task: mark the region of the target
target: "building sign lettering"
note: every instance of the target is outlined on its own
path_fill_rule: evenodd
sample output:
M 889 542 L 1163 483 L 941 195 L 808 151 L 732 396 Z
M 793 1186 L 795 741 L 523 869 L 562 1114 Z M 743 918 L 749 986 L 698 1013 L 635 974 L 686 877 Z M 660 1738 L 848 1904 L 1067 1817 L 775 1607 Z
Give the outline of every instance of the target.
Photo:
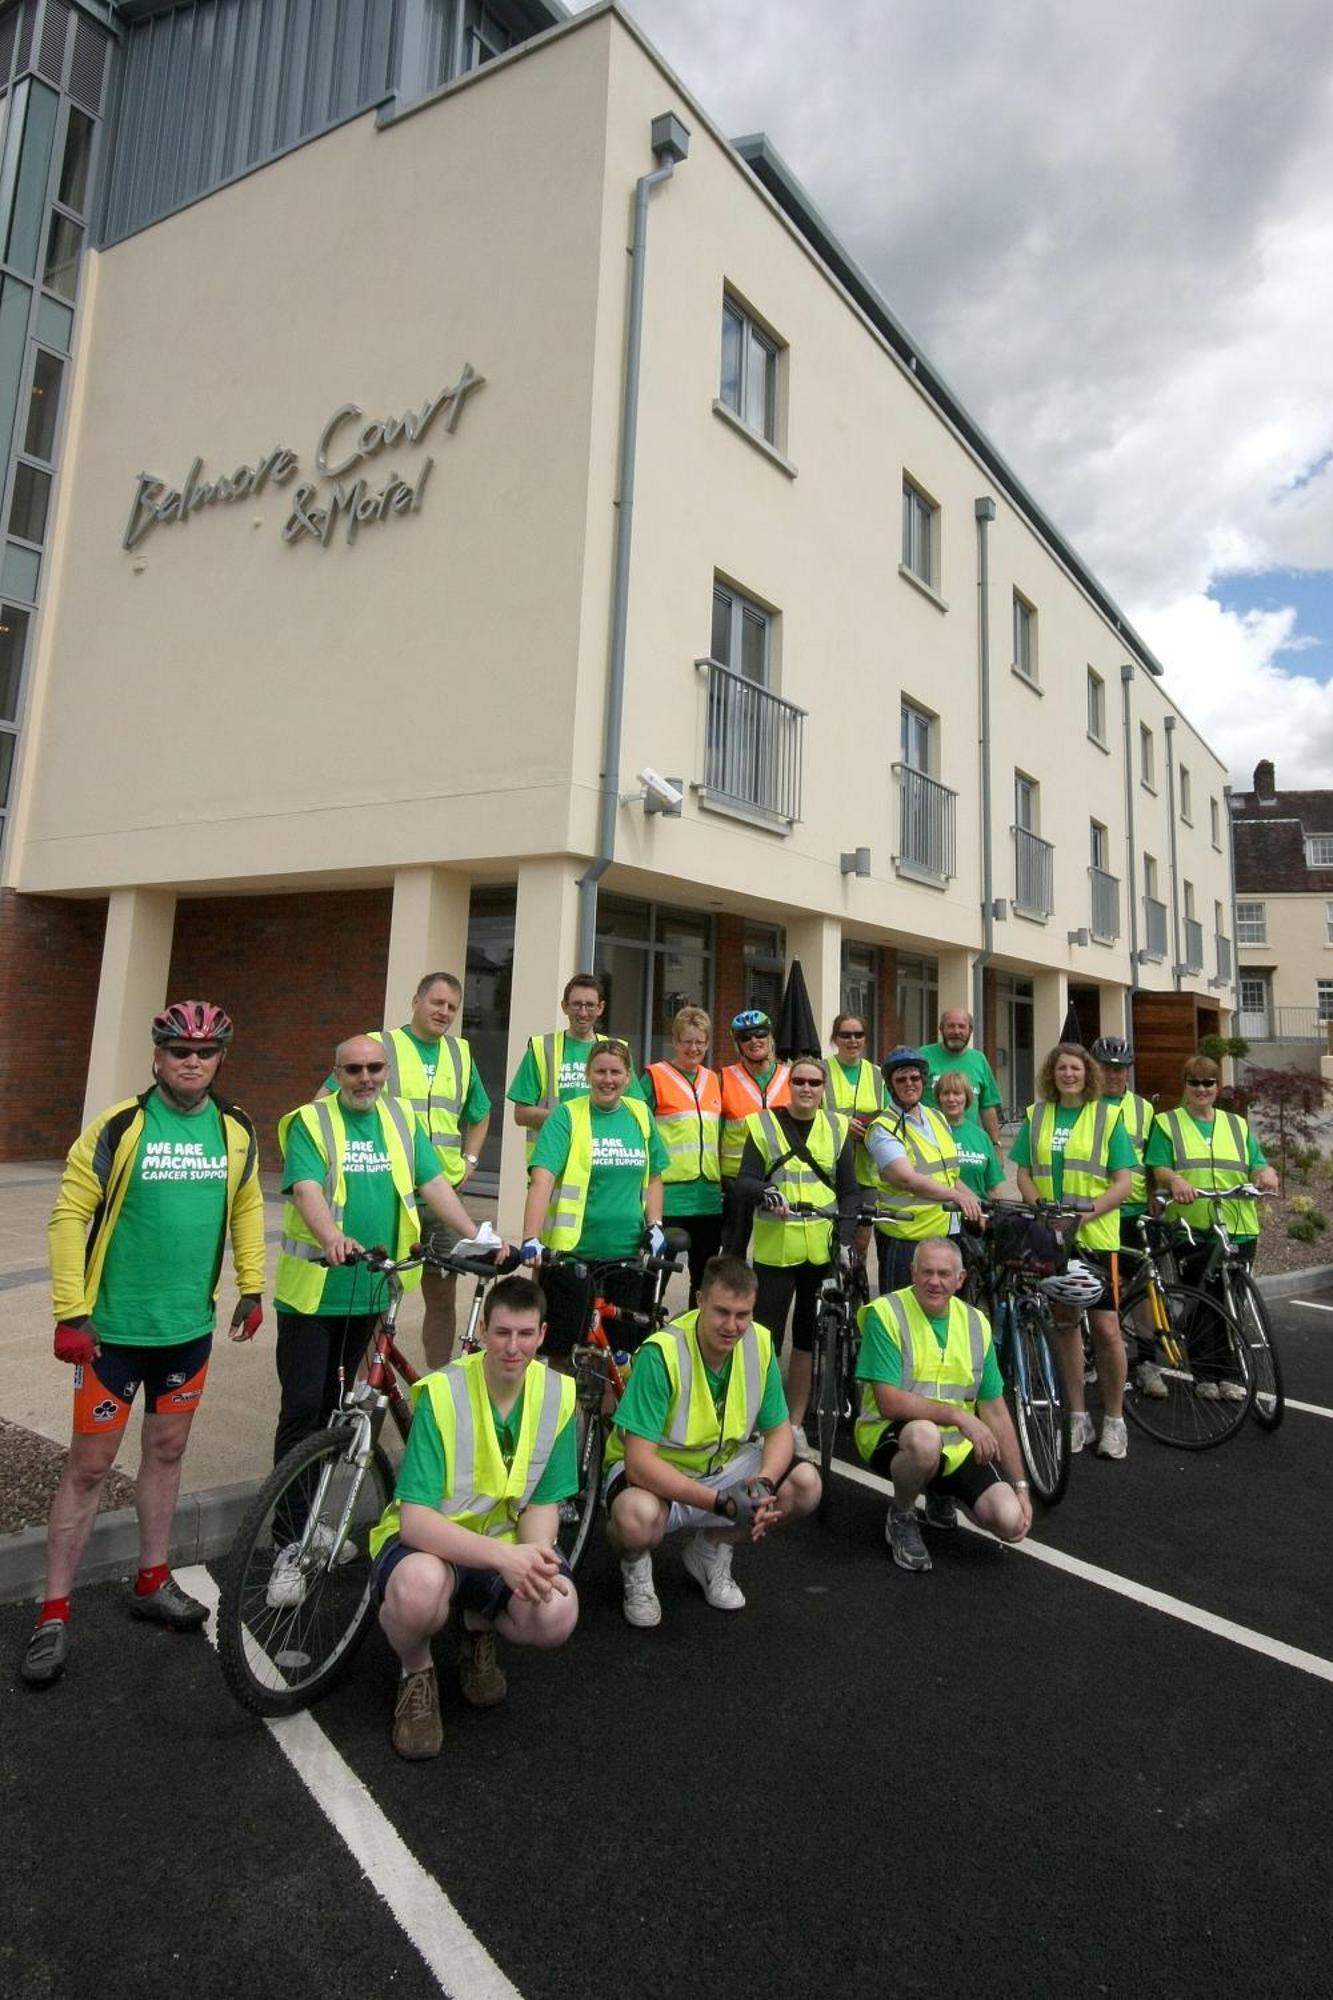
M 410 482 L 391 470 L 384 484 L 376 487 L 360 468 L 384 450 L 419 445 L 439 416 L 448 436 L 456 431 L 466 400 L 486 379 L 466 363 L 458 380 L 415 409 L 359 424 L 365 413 L 359 404 L 340 404 L 321 429 L 313 455 L 315 477 L 298 483 L 291 492 L 291 508 L 281 532 L 289 545 L 310 538 L 326 548 L 341 524 L 350 546 L 362 527 L 419 511 L 435 461 L 427 457 Z M 184 522 L 204 508 L 259 496 L 267 486 L 285 486 L 301 472 L 298 453 L 281 445 L 228 473 L 205 479 L 203 459 L 196 457 L 179 489 L 150 473 L 140 473 L 122 545 L 129 551 L 139 546 L 156 526 Z

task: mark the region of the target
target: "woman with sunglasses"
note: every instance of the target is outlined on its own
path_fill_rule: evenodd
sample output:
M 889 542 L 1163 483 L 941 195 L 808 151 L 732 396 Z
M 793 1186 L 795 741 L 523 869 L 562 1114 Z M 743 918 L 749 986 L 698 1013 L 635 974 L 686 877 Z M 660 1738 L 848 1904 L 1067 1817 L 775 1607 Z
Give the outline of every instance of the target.
M 1280 1183 L 1244 1118 L 1217 1105 L 1221 1071 L 1213 1059 L 1197 1054 L 1187 1059 L 1183 1070 L 1184 1096 L 1179 1108 L 1157 1114 L 1145 1148 L 1145 1163 L 1159 1190 L 1169 1194 L 1168 1219 L 1186 1222 L 1201 1240 L 1193 1246 L 1182 1246 L 1176 1253 L 1180 1279 L 1187 1284 L 1197 1284 L 1210 1254 L 1209 1234 L 1218 1213 L 1247 1266 L 1253 1263 L 1259 1230 L 1257 1208 L 1254 1200 L 1239 1200 L 1216 1206 L 1196 1198 L 1203 1193 L 1247 1181 L 1264 1190 L 1275 1191 Z M 1244 1400 L 1247 1391 L 1239 1381 L 1199 1379 L 1195 1393 L 1202 1397 Z
M 1023 1201 L 1091 1198 L 1091 1212 L 1077 1227 L 1076 1240 L 1085 1265 L 1102 1281 L 1101 1296 L 1087 1311 L 1104 1414 L 1097 1455 L 1118 1460 L 1127 1456 L 1127 1427 L 1122 1413 L 1127 1358 L 1117 1316 L 1114 1268 L 1120 1241 L 1118 1208 L 1130 1196 L 1136 1157 L 1115 1105 L 1104 1098 L 1101 1068 L 1081 1044 L 1061 1042 L 1048 1055 L 1040 1073 L 1037 1101 L 1030 1105 L 1010 1154 Z M 1097 1435 L 1087 1411 L 1079 1314 L 1066 1304 L 1053 1302 L 1056 1340 L 1071 1418 L 1071 1452 L 1081 1452 Z
M 541 1273 L 548 1307 L 546 1352 L 553 1357 L 567 1356 L 584 1330 L 593 1282 L 591 1267 L 631 1260 L 645 1244 L 659 1255 L 666 1246 L 662 1231 L 663 1175 L 669 1159 L 646 1104 L 627 1092 L 633 1073 L 629 1046 L 621 1040 L 608 1040 L 596 1046 L 587 1061 L 588 1094 L 556 1105 L 542 1126 L 533 1151 L 523 1224 L 523 1259 L 537 1264 L 543 1249 L 559 1252 L 573 1262 L 551 1266 Z M 602 1295 L 638 1310 L 645 1286 L 637 1273 L 610 1272 Z M 640 1337 L 617 1334 L 618 1345 L 636 1346 Z M 585 1267 L 585 1276 L 571 1268 L 574 1262 Z
M 825 1094 L 825 1110 L 842 1113 L 848 1120 L 853 1143 L 856 1178 L 861 1187 L 878 1187 L 878 1172 L 864 1145 L 866 1132 L 885 1104 L 885 1092 L 878 1066 L 867 1054 L 867 1032 L 863 1018 L 853 1013 L 840 1013 L 835 1017 L 830 1035 L 835 1058 L 827 1065 L 828 1079 Z
M 690 1309 L 695 1308 L 704 1265 L 721 1249 L 722 1203 L 720 1180 L 720 1137 L 721 1091 L 717 1074 L 706 1066 L 711 1030 L 710 1016 L 699 1006 L 685 1006 L 675 1014 L 672 1024 L 673 1050 L 671 1059 L 651 1064 L 642 1077 L 642 1087 L 669 1159 L 664 1174 L 664 1220 L 689 1236 Z
M 775 1352 L 780 1352 L 788 1317 L 792 1312 L 792 1351 L 787 1380 L 787 1398 L 798 1449 L 806 1449 L 803 1425 L 809 1399 L 819 1289 L 831 1261 L 834 1238 L 847 1247 L 854 1241 L 860 1198 L 847 1119 L 822 1105 L 828 1075 L 821 1057 L 800 1056 L 789 1067 L 790 1102 L 783 1107 L 754 1114 L 749 1120 L 737 1184 L 739 1197 L 754 1209 L 753 1263 L 758 1280 L 754 1319 L 771 1333 Z M 818 1209 L 818 1216 L 792 1215 L 794 1205 Z
M 744 1257 L 749 1241 L 750 1212 L 737 1193 L 737 1178 L 746 1141 L 748 1119 L 753 1114 L 782 1107 L 789 1102 L 788 1065 L 777 1061 L 770 1017 L 760 1009 L 748 1008 L 734 1016 L 730 1025 L 739 1060 L 720 1071 L 721 1109 L 720 1166 L 723 1203 L 723 1250 Z

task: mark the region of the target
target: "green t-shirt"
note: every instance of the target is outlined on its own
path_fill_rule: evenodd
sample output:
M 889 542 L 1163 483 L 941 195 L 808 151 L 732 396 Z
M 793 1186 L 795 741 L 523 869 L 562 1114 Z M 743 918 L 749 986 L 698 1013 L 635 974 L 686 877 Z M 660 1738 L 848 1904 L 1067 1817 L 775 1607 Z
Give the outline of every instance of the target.
M 875 1314 L 867 1314 L 864 1321 L 856 1374 L 859 1380 L 882 1383 L 895 1388 L 900 1386 L 903 1376 L 901 1347 Z M 978 1402 L 994 1400 L 1003 1394 L 1003 1378 L 993 1342 L 987 1339 Z M 948 1319 L 947 1315 L 927 1318 L 942 1354 L 947 1346 Z
M 643 1202 L 645 1143 L 636 1118 L 622 1103 L 613 1112 L 591 1108 L 592 1165 L 582 1232 L 573 1254 L 590 1261 L 607 1261 L 631 1256 L 640 1247 L 645 1225 Z M 551 1171 L 559 1185 L 571 1145 L 571 1120 L 564 1104 L 556 1106 L 538 1134 L 530 1165 Z M 649 1175 L 662 1174 L 669 1158 L 651 1120 L 647 1150 Z
M 614 1416 L 617 1429 L 657 1442 L 664 1435 L 671 1404 L 671 1381 L 661 1349 L 647 1343 L 636 1355 L 625 1392 Z M 776 1352 L 770 1356 L 756 1426 L 762 1434 L 788 1420 L 788 1409 Z M 715 1408 L 720 1412 L 724 1406 L 735 1354 L 729 1354 L 718 1372 L 704 1367 Z
M 1159 1113 L 1149 1134 L 1144 1156 L 1147 1169 L 1174 1166 L 1174 1154 L 1169 1134 Z M 1223 1211 L 1228 1231 L 1237 1240 L 1253 1240 L 1253 1229 L 1238 1229 L 1235 1223 L 1247 1220 L 1244 1206 L 1237 1202 L 1225 1204 Z M 1248 1172 L 1251 1176 L 1268 1164 L 1265 1156 L 1252 1130 L 1246 1126 Z M 1201 1121 L 1182 1107 L 1183 1115 L 1190 1117 L 1205 1142 L 1209 1142 L 1215 1120 Z M 1181 1176 L 1188 1179 L 1188 1167 Z
M 210 1099 L 196 1116 L 181 1114 L 155 1090 L 144 1105 L 144 1123 L 120 1213 L 109 1243 L 93 1317 L 97 1338 L 109 1344 L 164 1346 L 187 1343 L 213 1331 L 215 1314 L 213 1291 L 226 1210 L 227 1152 L 221 1113 Z
M 692 1180 L 667 1183 L 664 1188 L 664 1219 L 721 1213 L 722 1205 L 720 1182 L 710 1182 L 701 1176 Z M 657 1106 L 654 1083 L 650 1074 L 646 1071 L 640 1080 L 643 1099 L 656 1115 Z M 681 1068 L 680 1074 L 692 1080 L 700 1072 Z
M 985 1199 L 994 1188 L 1004 1181 L 1004 1171 L 993 1142 L 986 1130 L 966 1115 L 958 1125 L 950 1128 L 958 1154 L 960 1177 L 965 1185 L 980 1199 Z
M 447 1484 L 446 1453 L 428 1396 L 422 1396 L 417 1402 L 396 1486 L 396 1500 L 440 1511 Z M 533 1506 L 558 1503 L 576 1494 L 579 1485 L 576 1440 L 577 1424 L 571 1419 L 555 1439 L 550 1456 L 528 1505 Z M 518 1444 L 524 1404 L 525 1386 L 506 1417 L 502 1417 L 491 1402 L 490 1413 L 505 1466 L 511 1465 Z
M 465 1129 L 479 1123 L 491 1109 L 491 1101 L 473 1060 L 468 1088 L 459 1116 L 460 1129 Z M 404 1025 L 402 1032 L 407 1035 L 421 1059 L 428 1086 L 432 1085 L 438 1060 L 439 1043 L 423 1041 L 414 1034 L 409 1026 Z M 333 1094 L 338 1087 L 336 1074 L 331 1071 L 324 1081 L 325 1090 Z M 383 1040 L 377 1030 L 369 1039 Z
M 340 1107 L 346 1133 L 344 1167 L 347 1196 L 341 1231 L 367 1247 L 379 1244 L 393 1249 L 397 1237 L 398 1198 L 392 1183 L 391 1164 L 376 1108 L 357 1113 Z M 378 1282 L 359 1264 L 329 1269 L 316 1315 L 329 1317 L 374 1311 Z M 313 1181 L 323 1189 L 327 1169 L 323 1158 L 300 1118 L 294 1118 L 287 1133 L 282 1180 L 283 1192 L 289 1194 L 297 1181 Z M 439 1176 L 440 1162 L 421 1125 L 414 1126 L 414 1183 L 418 1188 Z
M 974 1093 L 974 1110 L 979 1111 L 1001 1107 L 1002 1099 L 992 1068 L 984 1052 L 971 1045 L 956 1055 L 939 1042 L 923 1045 L 920 1051 L 928 1069 L 932 1092 L 935 1079 L 947 1070 L 957 1070 L 967 1079 Z
M 1079 1118 L 1082 1108 L 1056 1105 L 1052 1142 L 1052 1181 L 1053 1199 L 1059 1203 L 1063 1197 L 1063 1156 L 1069 1133 Z M 1136 1149 L 1118 1121 L 1111 1132 L 1108 1148 L 1108 1175 L 1127 1169 L 1133 1172 L 1139 1164 Z M 1015 1138 L 1010 1154 L 1010 1163 L 1032 1170 L 1030 1119 L 1026 1119 Z
M 595 1045 L 595 1040 L 579 1041 L 567 1033 L 557 1077 L 557 1100 L 562 1103 L 587 1094 L 586 1063 Z M 506 1093 L 507 1102 L 531 1106 L 539 1104 L 543 1096 L 541 1081 L 532 1044 L 530 1041 L 519 1067 Z M 642 1099 L 643 1093 L 636 1076 L 632 1072 L 623 1095 Z

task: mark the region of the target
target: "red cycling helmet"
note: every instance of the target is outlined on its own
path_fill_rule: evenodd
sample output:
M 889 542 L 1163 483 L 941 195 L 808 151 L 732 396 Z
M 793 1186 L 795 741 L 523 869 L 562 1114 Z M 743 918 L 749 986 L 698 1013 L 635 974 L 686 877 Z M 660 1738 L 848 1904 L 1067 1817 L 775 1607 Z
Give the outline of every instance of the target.
M 233 1037 L 233 1024 L 226 1012 L 214 1003 L 197 1000 L 187 1000 L 171 1004 L 153 1018 L 152 1037 L 154 1044 L 159 1045 L 175 1042 L 227 1045 Z

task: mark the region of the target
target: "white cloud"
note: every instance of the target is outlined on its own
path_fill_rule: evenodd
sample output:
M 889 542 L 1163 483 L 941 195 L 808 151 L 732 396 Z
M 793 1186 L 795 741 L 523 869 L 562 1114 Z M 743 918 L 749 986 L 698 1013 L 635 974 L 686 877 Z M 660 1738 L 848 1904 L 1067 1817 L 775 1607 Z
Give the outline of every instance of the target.
M 645 31 L 728 133 L 764 129 L 910 331 L 1165 662 L 1170 689 L 1218 745 L 1244 740 L 1240 777 L 1255 759 L 1255 714 L 1304 731 L 1299 752 L 1305 782 L 1333 784 L 1329 694 L 1292 671 L 1291 624 L 1228 617 L 1205 599 L 1210 580 L 1227 570 L 1333 569 L 1333 12 L 1323 0 L 1268 0 L 1264 7 L 1219 8 L 1214 0 L 1122 0 L 1114 8 L 1070 7 L 1065 0 L 1013 0 L 1002 10 L 967 0 L 846 0 L 816 16 L 798 0 L 629 0 Z

